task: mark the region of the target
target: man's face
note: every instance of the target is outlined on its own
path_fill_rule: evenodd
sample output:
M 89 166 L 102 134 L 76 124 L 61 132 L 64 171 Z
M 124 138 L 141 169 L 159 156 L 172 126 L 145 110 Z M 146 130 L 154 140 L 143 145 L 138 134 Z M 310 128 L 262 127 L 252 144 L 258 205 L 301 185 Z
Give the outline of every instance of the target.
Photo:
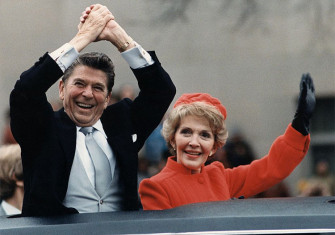
M 104 110 L 107 106 L 111 96 L 107 89 L 107 76 L 103 71 L 86 66 L 78 65 L 74 70 L 71 76 L 67 79 L 65 83 L 61 80 L 59 86 L 59 95 L 62 100 L 65 111 L 72 121 L 79 127 L 91 126 L 97 122 L 101 116 Z

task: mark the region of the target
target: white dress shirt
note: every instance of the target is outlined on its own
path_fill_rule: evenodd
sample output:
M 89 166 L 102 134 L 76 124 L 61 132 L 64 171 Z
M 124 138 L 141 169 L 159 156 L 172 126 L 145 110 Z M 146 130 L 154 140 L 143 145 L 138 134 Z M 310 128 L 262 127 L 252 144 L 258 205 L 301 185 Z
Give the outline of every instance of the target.
M 12 215 L 21 214 L 21 211 L 15 207 L 11 205 L 4 200 L 2 201 L 0 206 L 2 207 L 6 214 L 7 215 Z

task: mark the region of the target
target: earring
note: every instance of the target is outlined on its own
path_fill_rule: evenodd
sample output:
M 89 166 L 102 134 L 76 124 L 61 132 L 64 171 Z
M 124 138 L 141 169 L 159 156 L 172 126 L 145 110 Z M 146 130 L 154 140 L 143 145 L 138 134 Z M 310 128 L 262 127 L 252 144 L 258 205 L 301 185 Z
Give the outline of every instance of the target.
M 212 155 L 212 151 L 210 151 L 209 157 L 213 156 Z

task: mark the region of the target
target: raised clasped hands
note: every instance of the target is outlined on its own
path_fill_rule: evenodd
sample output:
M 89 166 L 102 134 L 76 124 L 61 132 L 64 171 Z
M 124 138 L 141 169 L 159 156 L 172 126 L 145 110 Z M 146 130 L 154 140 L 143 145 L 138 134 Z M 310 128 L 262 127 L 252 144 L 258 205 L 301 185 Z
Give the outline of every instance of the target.
M 105 23 L 101 31 L 99 26 L 97 31 L 98 33 L 93 41 L 97 41 L 106 40 L 110 42 L 115 45 L 119 50 L 121 42 L 127 41 L 129 37 L 123 29 L 115 20 L 115 18 L 111 12 L 104 6 L 98 5 L 100 4 L 95 4 L 88 7 L 83 11 L 80 18 L 80 22 L 78 26 L 79 32 L 84 28 L 86 24 L 90 25 L 90 21 L 94 21 L 105 22 Z M 101 14 L 97 14 L 97 13 L 100 9 L 104 9 Z M 107 13 L 109 16 L 108 18 L 103 14 Z M 99 20 L 95 18 L 103 18 L 104 20 L 101 19 Z
M 105 29 L 106 24 L 112 20 L 114 20 L 114 16 L 113 15 L 108 9 L 108 8 L 99 4 L 96 4 L 89 7 L 88 6 L 82 14 L 79 25 L 78 26 L 78 34 L 87 36 L 88 37 L 90 42 L 97 41 L 98 41 L 102 31 Z

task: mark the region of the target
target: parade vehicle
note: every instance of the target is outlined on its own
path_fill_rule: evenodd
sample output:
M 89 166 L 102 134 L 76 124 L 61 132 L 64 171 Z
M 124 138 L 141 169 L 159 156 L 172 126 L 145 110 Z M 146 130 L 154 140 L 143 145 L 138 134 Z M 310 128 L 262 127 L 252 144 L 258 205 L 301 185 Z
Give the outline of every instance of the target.
M 322 197 L 299 197 L 234 199 L 226 201 L 210 202 L 191 204 L 167 210 L 155 211 L 129 211 L 75 214 L 63 216 L 10 218 L 2 217 L 0 221 L 0 234 L 31 235 L 41 234 L 54 235 L 69 234 L 73 235 L 94 234 L 188 234 L 335 234 L 335 197 Z

